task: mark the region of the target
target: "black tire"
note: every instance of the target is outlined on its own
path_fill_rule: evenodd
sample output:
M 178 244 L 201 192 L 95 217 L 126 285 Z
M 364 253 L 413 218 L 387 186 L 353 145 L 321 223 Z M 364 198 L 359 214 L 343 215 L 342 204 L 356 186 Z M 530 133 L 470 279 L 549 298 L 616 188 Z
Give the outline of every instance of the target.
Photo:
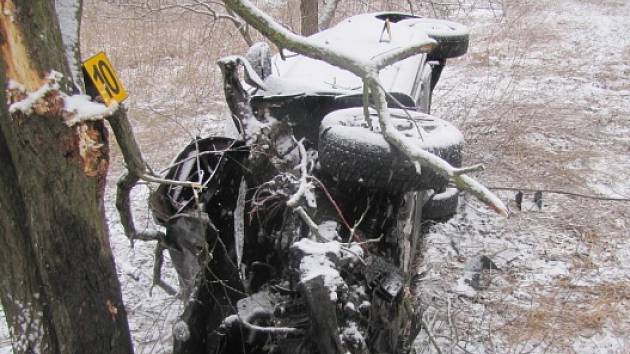
M 254 70 L 258 75 L 263 80 L 270 75 L 272 71 L 271 58 L 271 52 L 269 46 L 266 42 L 257 42 L 252 45 L 248 50 L 245 57 L 249 62 Z
M 426 32 L 429 37 L 437 41 L 438 45 L 428 55 L 428 60 L 441 60 L 458 57 L 463 55 L 467 52 L 469 44 L 469 31 L 467 27 L 461 24 L 455 22 L 444 20 L 428 18 L 422 18 L 417 21 L 414 27 L 419 28 Z
M 426 220 L 437 220 L 444 221 L 453 216 L 457 211 L 459 195 L 459 190 L 456 188 L 447 188 L 444 192 L 433 194 L 423 206 L 422 209 L 422 217 Z
M 331 112 L 323 120 L 320 127 L 319 148 L 319 162 L 322 170 L 343 181 L 358 183 L 369 188 L 383 189 L 393 192 L 403 192 L 428 189 L 441 190 L 447 185 L 448 179 L 423 165 L 419 176 L 412 162 L 398 150 L 392 148 L 380 132 L 372 131 L 367 128 L 362 108 L 351 108 Z M 409 111 L 412 117 L 413 124 L 402 109 L 391 109 L 392 116 L 399 131 L 411 138 L 415 137 L 422 148 L 439 156 L 454 166 L 461 166 L 463 138 L 459 130 L 444 120 L 419 112 Z M 427 133 L 424 137 L 424 142 L 419 141 L 414 123 L 423 127 Z M 378 121 L 373 116 L 373 126 L 378 127 Z M 446 137 L 448 141 L 439 139 L 437 135 Z

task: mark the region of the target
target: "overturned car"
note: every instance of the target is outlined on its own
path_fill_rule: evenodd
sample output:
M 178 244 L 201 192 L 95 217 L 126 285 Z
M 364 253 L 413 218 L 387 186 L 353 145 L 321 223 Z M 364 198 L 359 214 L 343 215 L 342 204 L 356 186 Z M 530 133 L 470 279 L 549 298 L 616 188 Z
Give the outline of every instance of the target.
M 194 140 L 176 158 L 166 178 L 198 182 L 200 189 L 163 185 L 151 196 L 151 207 L 155 220 L 167 229 L 165 242 L 180 276 L 180 291 L 187 305 L 175 332 L 175 353 L 407 353 L 420 327 L 409 288 L 422 218 L 442 219 L 456 212 L 458 191 L 449 187 L 445 177 L 422 165 L 420 169 L 383 139 L 375 110 L 369 107 L 362 81 L 351 73 L 317 60 L 285 51 L 272 56 L 266 43 L 257 43 L 243 56 L 228 57 L 218 61 L 224 77 L 225 96 L 241 138 L 214 137 Z M 386 92 L 394 127 L 410 141 L 455 166 L 461 166 L 463 136 L 451 123 L 430 115 L 431 94 L 448 59 L 465 54 L 468 47 L 468 30 L 460 24 L 399 13 L 378 13 L 355 16 L 309 38 L 338 50 L 356 51 L 367 57 L 376 57 L 402 44 L 432 38 L 438 43 L 430 52 L 417 54 L 384 69 L 378 78 Z M 245 67 L 242 81 L 239 66 Z

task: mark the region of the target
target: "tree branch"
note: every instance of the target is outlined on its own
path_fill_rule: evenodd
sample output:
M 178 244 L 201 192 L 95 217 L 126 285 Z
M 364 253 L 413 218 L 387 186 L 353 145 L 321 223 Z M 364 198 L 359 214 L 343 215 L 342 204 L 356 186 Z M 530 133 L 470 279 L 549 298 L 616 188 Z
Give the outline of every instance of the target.
M 368 62 L 355 57 L 348 54 L 340 53 L 313 41 L 291 32 L 277 23 L 268 15 L 258 9 L 247 0 L 224 0 L 226 6 L 237 14 L 258 31 L 281 48 L 285 48 L 295 52 L 315 59 L 319 59 L 354 73 L 360 73 L 361 78 L 367 72 L 366 68 L 370 66 Z
M 172 10 L 181 10 L 209 17 L 214 21 L 223 20 L 229 20 L 239 32 L 249 47 L 254 43 L 247 29 L 247 24 L 243 23 L 233 12 L 226 8 L 226 12 L 222 13 L 211 6 L 211 4 L 220 6 L 225 8 L 225 5 L 218 1 L 210 1 L 192 0 L 188 2 L 176 2 L 172 4 L 164 5 L 159 5 L 156 7 L 151 7 L 149 2 L 145 3 L 146 6 L 131 4 L 123 4 L 119 6 L 139 8 L 144 12 L 132 18 L 134 19 L 140 19 L 148 16 L 154 13 Z
M 169 184 L 193 188 L 199 188 L 203 187 L 197 182 L 179 181 L 168 180 L 155 176 L 142 156 L 142 154 L 133 134 L 132 128 L 127 116 L 125 107 L 121 105 L 117 111 L 112 115 L 107 118 L 121 150 L 128 172 L 121 177 L 117 184 L 116 205 L 125 234 L 133 245 L 133 240 L 138 239 L 147 241 L 150 240 L 164 240 L 165 234 L 159 231 L 150 231 L 138 232 L 133 221 L 133 215 L 130 204 L 130 193 L 140 179 L 150 182 L 164 184 Z
M 400 48 L 367 60 L 360 57 L 361 53 L 351 54 L 332 49 L 293 33 L 278 24 L 269 16 L 258 9 L 247 0 L 224 0 L 225 6 L 237 14 L 278 46 L 312 58 L 321 60 L 338 67 L 349 71 L 363 79 L 364 85 L 370 89 L 379 118 L 381 129 L 386 140 L 402 152 L 419 167 L 422 163 L 432 168 L 438 173 L 450 179 L 460 189 L 468 191 L 503 216 L 507 216 L 508 212 L 503 202 L 485 187 L 472 178 L 462 173 L 468 169 L 456 169 L 448 163 L 434 154 L 405 142 L 401 133 L 396 130 L 391 119 L 386 100 L 386 93 L 379 84 L 378 77 L 379 69 L 418 53 L 429 51 L 435 45 L 435 41 L 428 38 L 411 46 Z
M 386 140 L 402 152 L 416 164 L 422 163 L 434 169 L 434 171 L 450 179 L 459 189 L 467 191 L 475 196 L 501 215 L 508 217 L 507 208 L 502 201 L 485 187 L 472 178 L 464 174 L 460 174 L 458 170 L 444 160 L 433 154 L 416 146 L 409 144 L 405 141 L 403 136 L 393 125 L 387 105 L 385 92 L 379 84 L 376 74 L 374 72 L 364 80 L 364 84 L 370 88 L 376 109 L 379 113 L 379 120 L 383 134 Z

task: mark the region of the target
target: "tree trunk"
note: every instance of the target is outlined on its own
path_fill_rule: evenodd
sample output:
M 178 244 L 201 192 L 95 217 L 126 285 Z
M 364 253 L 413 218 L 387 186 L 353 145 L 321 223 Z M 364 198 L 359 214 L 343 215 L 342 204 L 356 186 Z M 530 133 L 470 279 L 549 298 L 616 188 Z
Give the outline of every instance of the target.
M 300 0 L 301 29 L 301 34 L 304 36 L 308 36 L 317 32 L 318 32 L 318 0 Z
M 126 316 L 104 219 L 103 195 L 109 156 L 107 132 L 102 121 L 86 122 L 70 127 L 64 124 L 62 90 L 69 94 L 70 87 L 77 88 L 70 82 L 65 82 L 60 90 L 51 90 L 39 100 L 31 113 L 9 113 L 9 104 L 23 100 L 27 92 L 34 92 L 45 84 L 45 78 L 53 70 L 62 73 L 65 78 L 73 78 L 70 67 L 78 62 L 65 56 L 58 16 L 54 0 L 5 0 L 1 2 L 0 29 L 0 82 L 4 89 L 0 90 L 0 244 L 0 295 L 12 336 L 15 353 L 133 353 Z M 73 8 L 77 32 L 81 1 L 59 1 Z

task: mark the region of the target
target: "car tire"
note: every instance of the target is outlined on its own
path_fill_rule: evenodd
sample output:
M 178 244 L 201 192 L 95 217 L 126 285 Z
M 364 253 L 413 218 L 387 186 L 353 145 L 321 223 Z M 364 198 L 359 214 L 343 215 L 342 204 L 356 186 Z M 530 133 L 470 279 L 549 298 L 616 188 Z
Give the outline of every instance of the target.
M 432 189 L 437 190 L 443 189 L 448 184 L 448 179 L 426 166 L 421 166 L 421 174 L 418 175 L 414 164 L 401 152 L 391 147 L 380 132 L 369 130 L 365 121 L 362 108 L 351 108 L 331 112 L 323 119 L 320 127 L 319 146 L 319 164 L 321 169 L 342 181 L 357 183 L 369 188 L 381 189 L 402 193 L 414 190 Z M 418 137 L 418 144 L 424 149 L 438 156 L 454 166 L 461 166 L 463 138 L 458 129 L 444 120 L 419 112 L 409 111 L 414 123 L 424 127 L 427 134 L 421 143 Z M 398 129 L 404 134 L 409 133 L 400 129 L 400 120 L 405 121 L 401 124 L 412 124 L 402 109 L 390 109 Z M 377 119 L 373 116 L 374 126 L 378 126 Z M 446 138 L 441 140 L 438 135 Z
M 467 52 L 469 44 L 469 31 L 467 27 L 461 24 L 455 22 L 444 20 L 427 18 L 423 18 L 418 20 L 415 26 L 425 31 L 429 37 L 437 41 L 438 45 L 428 54 L 428 60 L 441 60 L 458 57 L 463 55 Z
M 271 56 L 271 52 L 269 46 L 266 42 L 257 42 L 252 45 L 248 50 L 245 56 L 254 70 L 263 81 L 267 77 L 271 75 L 272 71 Z
M 454 215 L 457 211 L 459 196 L 459 190 L 456 188 L 446 188 L 442 193 L 434 193 L 425 203 L 422 208 L 422 217 L 426 220 L 438 220 L 443 221 L 447 220 Z

